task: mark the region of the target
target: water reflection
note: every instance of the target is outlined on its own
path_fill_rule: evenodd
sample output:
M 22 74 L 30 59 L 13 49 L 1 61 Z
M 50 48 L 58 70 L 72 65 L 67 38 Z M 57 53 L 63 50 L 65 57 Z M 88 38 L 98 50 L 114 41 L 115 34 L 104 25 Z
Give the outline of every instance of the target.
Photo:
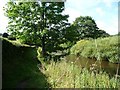
M 117 64 L 111 63 L 107 61 L 98 61 L 94 59 L 90 59 L 81 57 L 78 57 L 74 55 L 70 55 L 66 57 L 66 60 L 72 62 L 73 62 L 77 65 L 81 67 L 91 68 L 89 67 L 95 64 L 96 64 L 95 68 L 97 69 L 101 69 L 100 68 L 107 72 L 108 73 L 112 75 L 116 74 L 117 70 L 117 68 L 119 68 L 118 71 L 119 76 L 120 74 L 120 64 Z

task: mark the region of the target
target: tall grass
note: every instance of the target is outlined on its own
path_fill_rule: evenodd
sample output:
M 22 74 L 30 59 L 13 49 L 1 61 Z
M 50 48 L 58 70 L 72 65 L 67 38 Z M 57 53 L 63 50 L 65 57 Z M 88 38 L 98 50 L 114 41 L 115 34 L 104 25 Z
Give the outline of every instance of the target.
M 95 72 L 95 70 L 92 70 L 90 71 L 85 68 L 81 68 L 75 65 L 73 62 L 69 63 L 68 64 L 65 60 L 61 60 L 63 61 L 57 62 L 51 61 L 51 63 L 46 65 L 46 70 L 43 70 L 43 73 L 47 76 L 48 80 L 48 81 L 52 86 L 54 88 L 118 88 L 120 86 L 119 82 L 120 84 L 120 79 L 113 77 L 109 77 L 109 75 L 105 72 L 101 71 Z

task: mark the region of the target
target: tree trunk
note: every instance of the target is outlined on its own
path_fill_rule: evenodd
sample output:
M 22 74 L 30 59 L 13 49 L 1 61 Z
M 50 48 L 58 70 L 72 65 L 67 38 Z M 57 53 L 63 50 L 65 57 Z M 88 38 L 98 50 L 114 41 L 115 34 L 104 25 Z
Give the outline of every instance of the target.
M 43 36 L 41 42 L 42 40 L 42 54 L 44 58 L 46 56 L 45 43 L 45 36 Z
M 43 31 L 46 26 L 45 15 L 45 3 L 42 3 L 43 7 L 42 18 L 43 23 L 42 30 Z M 46 56 L 45 43 L 45 35 L 43 35 L 42 38 L 41 42 L 42 40 L 42 54 L 44 58 Z

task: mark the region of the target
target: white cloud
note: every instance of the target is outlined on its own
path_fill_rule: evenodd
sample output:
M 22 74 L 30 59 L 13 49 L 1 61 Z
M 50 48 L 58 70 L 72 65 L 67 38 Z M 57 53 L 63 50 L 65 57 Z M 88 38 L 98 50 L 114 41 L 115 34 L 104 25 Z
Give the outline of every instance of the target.
M 103 1 L 106 5 L 107 7 L 111 7 L 112 3 L 112 0 L 103 0 Z
M 101 2 L 101 0 L 74 0 L 76 1 L 72 0 L 67 0 L 65 4 L 67 5 L 65 6 L 68 6 L 72 8 L 79 9 L 79 10 L 90 9 L 90 8 L 95 6 Z
M 72 23 L 75 19 L 75 18 L 80 16 L 83 15 L 81 16 L 90 15 L 90 16 L 94 17 L 93 19 L 97 17 L 93 16 L 91 15 L 93 15 L 97 14 L 98 12 L 98 14 L 103 17 L 104 20 L 103 20 L 99 18 L 99 19 L 100 20 L 96 19 L 96 23 L 97 23 L 99 28 L 107 31 L 108 33 L 113 34 L 118 32 L 118 28 L 117 21 L 118 23 L 117 19 L 118 21 L 117 17 L 114 18 L 117 18 L 113 20 L 113 19 L 108 22 L 104 21 L 106 20 L 104 16 L 105 16 L 106 13 L 107 15 L 107 11 L 103 11 L 105 10 L 100 7 L 95 8 L 97 7 L 95 6 L 102 4 L 100 3 L 104 3 L 107 7 L 112 7 L 112 3 L 114 2 L 118 2 L 118 0 L 66 0 L 66 4 L 65 2 L 66 8 L 64 12 L 65 14 L 69 14 L 70 18 L 69 16 L 69 22 Z M 2 9 L 3 6 L 5 5 L 6 1 L 2 0 L 0 2 L 0 21 L 1 19 L 0 26 L 0 32 L 5 32 L 5 28 L 7 25 L 8 20 L 7 19 L 4 15 L 3 13 L 4 13 Z M 92 12 L 94 8 L 95 11 L 96 10 L 97 13 L 94 12 Z M 113 10 L 112 8 L 111 10 Z
M 111 19 L 111 22 L 109 23 L 105 23 L 105 21 L 97 20 L 96 21 L 97 24 L 100 29 L 104 30 L 108 33 L 112 35 L 119 33 L 118 32 L 118 20 L 115 18 Z
M 120 0 L 101 0 L 102 2 L 106 4 L 106 6 L 110 8 L 111 7 L 113 2 L 118 2 Z
M 103 10 L 101 9 L 103 8 L 96 8 L 96 12 L 101 16 L 103 16 L 105 14 Z
M 111 21 L 111 27 L 110 31 L 111 29 L 111 34 L 114 33 L 112 34 L 118 33 L 118 18 L 113 18 Z
M 72 23 L 75 19 L 76 18 L 80 16 L 80 12 L 72 8 L 66 8 L 64 12 L 64 13 L 69 15 L 70 17 L 69 18 L 69 22 Z
M 70 19 L 69 17 L 70 22 L 74 21 L 76 17 L 82 15 L 80 16 L 84 16 L 88 15 L 94 17 L 93 19 L 95 19 L 97 24 L 99 28 L 104 30 L 108 33 L 112 35 L 117 33 L 118 31 L 118 27 L 116 19 L 117 20 L 118 20 L 115 13 L 113 13 L 109 11 L 104 11 L 107 9 L 102 9 L 107 6 L 109 10 L 111 7 L 111 11 L 114 10 L 112 11 L 116 11 L 116 10 L 112 8 L 113 2 L 118 2 L 118 0 L 75 0 L 77 1 L 71 0 L 67 0 L 66 6 L 67 6 L 66 10 L 70 17 Z M 104 7 L 101 7 L 101 3 L 105 4 L 104 5 Z M 107 18 L 110 17 L 112 18 L 109 19 Z M 108 17 L 106 15 L 110 15 Z M 114 17 L 114 21 L 113 18 L 111 17 Z
M 4 16 L 3 6 L 6 4 L 6 1 L 0 1 L 0 21 L 1 19 L 0 24 L 0 33 L 2 33 L 6 32 L 6 27 L 8 23 L 8 21 L 7 17 Z

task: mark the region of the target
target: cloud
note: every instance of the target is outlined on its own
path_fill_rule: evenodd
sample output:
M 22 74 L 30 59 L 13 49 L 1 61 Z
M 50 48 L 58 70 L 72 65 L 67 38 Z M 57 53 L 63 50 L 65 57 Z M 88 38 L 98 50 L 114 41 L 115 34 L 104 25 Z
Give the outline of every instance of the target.
M 104 30 L 108 33 L 112 35 L 119 33 L 118 32 L 118 20 L 115 18 L 111 19 L 111 22 L 109 23 L 104 22 L 106 21 L 96 20 L 97 25 L 100 29 Z
M 106 6 L 110 8 L 111 7 L 113 2 L 119 2 L 119 0 L 101 0 L 102 2 L 106 4 Z
M 90 8 L 95 6 L 101 2 L 101 0 L 74 0 L 76 1 L 72 0 L 67 0 L 66 2 L 66 6 L 68 6 L 72 8 L 78 9 L 79 10 L 90 9 Z
M 105 14 L 103 10 L 101 9 L 103 8 L 96 8 L 96 12 L 101 16 L 103 16 Z
M 64 12 L 64 13 L 69 15 L 70 16 L 68 20 L 69 20 L 70 23 L 72 23 L 75 19 L 76 18 L 80 16 L 80 12 L 72 8 L 66 8 Z
M 71 22 L 75 20 L 75 18 L 81 15 L 82 16 L 89 16 L 93 17 L 93 20 L 94 18 L 99 28 L 104 30 L 108 33 L 112 35 L 117 33 L 118 31 L 117 20 L 116 22 L 117 18 L 117 9 L 116 11 L 117 6 L 114 6 L 114 9 L 113 6 L 113 2 L 118 2 L 118 0 L 74 0 L 76 1 L 72 0 L 67 0 L 66 5 L 66 9 L 67 15 L 68 13 L 70 17 L 69 20 Z
M 66 0 L 65 5 L 66 8 L 64 12 L 65 14 L 69 14 L 70 18 L 69 16 L 69 22 L 72 23 L 75 19 L 76 18 L 80 16 L 88 16 L 88 15 L 95 18 L 92 19 L 95 19 L 97 24 L 98 24 L 98 26 L 99 28 L 107 31 L 108 33 L 113 34 L 118 32 L 118 26 L 117 21 L 118 23 L 117 19 L 118 20 L 114 12 L 115 12 L 115 8 L 112 8 L 112 6 L 113 2 L 117 2 L 120 0 Z M 8 1 L 1 0 L 0 3 L 0 21 L 1 19 L 0 26 L 0 32 L 5 32 L 6 29 L 5 29 L 7 25 L 8 19 L 4 16 L 2 8 L 5 4 Z M 105 5 L 102 7 L 101 8 L 101 3 Z M 108 8 L 106 9 L 102 9 L 105 8 L 107 6 Z M 110 12 L 109 10 L 108 12 L 109 8 L 111 8 Z M 112 15 L 114 18 L 114 19 L 111 17 Z M 108 22 L 107 19 L 110 19 Z
M 1 19 L 0 24 L 0 33 L 2 33 L 6 32 L 6 27 L 8 24 L 8 20 L 6 16 L 4 16 L 3 6 L 6 4 L 6 1 L 0 1 L 0 21 Z

